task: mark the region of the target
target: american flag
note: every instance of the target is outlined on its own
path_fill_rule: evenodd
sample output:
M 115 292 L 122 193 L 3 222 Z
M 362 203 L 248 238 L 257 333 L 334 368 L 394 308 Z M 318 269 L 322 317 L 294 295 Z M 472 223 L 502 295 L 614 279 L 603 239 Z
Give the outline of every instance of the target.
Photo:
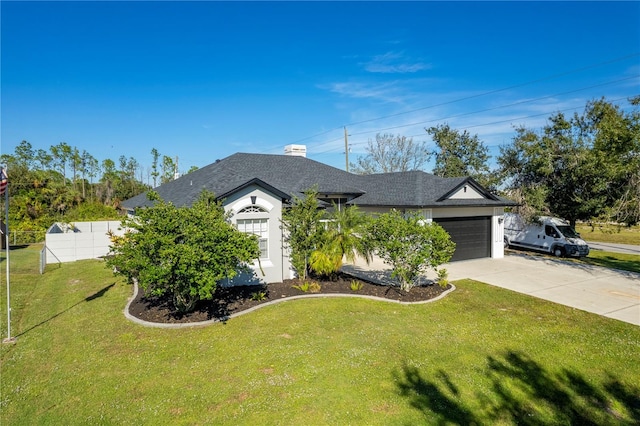
M 8 183 L 8 177 L 6 172 L 4 168 L 2 168 L 0 174 L 0 195 L 2 195 L 5 193 Z

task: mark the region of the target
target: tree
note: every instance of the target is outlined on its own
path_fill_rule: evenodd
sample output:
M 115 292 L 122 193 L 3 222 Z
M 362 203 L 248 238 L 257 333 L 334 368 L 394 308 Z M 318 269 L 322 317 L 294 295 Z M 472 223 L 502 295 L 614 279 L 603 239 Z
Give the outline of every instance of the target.
M 612 104 L 603 99 L 588 102 L 584 115 L 577 118 L 579 127 L 583 137 L 588 140 L 592 148 L 595 168 L 600 176 L 606 176 L 606 182 L 601 188 L 601 198 L 606 199 L 607 208 L 605 214 L 607 220 L 633 225 L 640 222 L 640 112 L 636 109 L 630 112 L 625 112 L 617 105 Z M 637 106 L 640 102 L 640 96 L 628 100 L 632 106 Z
M 76 190 L 77 173 L 81 167 L 82 159 L 81 155 L 77 147 L 72 147 L 68 159 L 68 163 L 72 170 L 73 182 L 73 186 Z
M 106 264 L 130 282 L 136 281 L 145 292 L 157 296 L 170 295 L 177 312 L 188 312 L 194 309 L 198 300 L 212 300 L 218 282 L 223 279 L 236 277 L 239 265 L 258 259 L 260 252 L 256 235 L 243 234 L 230 224 L 222 206 L 209 191 L 203 191 L 192 207 L 176 207 L 172 204 L 164 202 L 154 191 L 149 191 L 150 199 L 156 202 L 154 206 L 137 210 L 135 218 L 125 219 L 121 225 L 129 230 L 123 237 L 112 237 L 111 255 Z
M 115 162 L 111 159 L 106 159 L 102 161 L 102 166 L 103 174 L 100 181 L 100 186 L 97 190 L 97 196 L 105 205 L 112 205 L 113 201 L 117 176 Z
M 18 163 L 28 168 L 31 168 L 35 159 L 35 152 L 34 152 L 31 144 L 24 140 L 15 148 L 15 158 Z
M 390 212 L 383 214 L 371 222 L 368 234 L 369 244 L 384 261 L 392 267 L 392 277 L 397 279 L 400 283 L 401 290 L 408 291 L 416 285 L 417 278 L 431 268 L 438 272 L 437 267 L 449 261 L 455 250 L 455 243 L 451 241 L 449 234 L 440 226 L 435 223 L 425 223 L 423 217 L 419 215 L 410 215 L 405 217 L 395 209 Z
M 155 188 L 157 185 L 157 180 L 160 174 L 158 170 L 158 162 L 160 155 L 157 149 L 153 148 L 151 152 L 152 156 L 151 177 L 152 175 L 153 181 L 153 187 Z
M 63 178 L 63 182 L 66 186 L 66 166 L 71 154 L 72 149 L 66 142 L 62 142 L 57 145 L 50 147 L 50 151 L 53 158 L 53 165 L 58 168 Z
M 524 205 L 525 215 L 544 213 L 565 217 L 574 227 L 577 220 L 589 220 L 595 217 L 605 217 L 622 222 L 633 223 L 640 219 L 640 211 L 637 184 L 640 178 L 640 118 L 636 112 L 626 114 L 619 108 L 602 99 L 588 103 L 583 114 L 567 118 L 562 113 L 554 114 L 540 132 L 521 127 L 517 129 L 511 145 L 500 147 L 501 154 L 498 161 L 508 195 L 517 199 Z
M 46 150 L 42 149 L 38 149 L 35 156 L 35 160 L 39 163 L 39 166 L 40 170 L 44 170 L 52 168 L 51 167 L 52 162 L 53 158 L 52 157 Z
M 317 194 L 317 189 L 313 188 L 304 192 L 304 198 L 294 197 L 293 202 L 291 206 L 283 210 L 281 222 L 282 227 L 285 232 L 284 240 L 290 250 L 290 256 L 292 265 L 301 279 L 306 279 L 309 271 L 309 263 L 311 255 L 319 246 L 322 241 L 322 235 L 324 229 L 320 221 L 324 216 L 324 211 L 318 208 Z
M 162 163 L 161 168 L 162 171 L 161 176 L 161 183 L 163 184 L 174 180 L 175 176 L 176 169 L 176 165 L 174 161 L 171 157 L 165 155 L 162 159 Z
M 517 182 L 524 194 L 531 194 L 537 191 L 544 194 L 544 199 L 538 198 L 538 202 L 542 201 L 543 205 L 536 206 L 536 210 L 542 210 L 541 213 L 550 213 L 568 219 L 573 227 L 577 219 L 587 219 L 598 214 L 598 204 L 592 197 L 595 191 L 597 176 L 593 175 L 590 165 L 591 160 L 588 150 L 581 139 L 574 136 L 572 125 L 561 112 L 550 118 L 550 123 L 545 126 L 541 134 L 522 128 L 516 129 L 517 133 L 512 146 L 501 148 L 502 157 L 498 160 L 506 174 L 512 182 Z
M 85 175 L 88 175 L 90 179 L 89 183 L 92 187 L 94 178 L 96 177 L 99 169 L 99 164 L 98 160 L 86 151 L 83 151 L 82 158 L 83 185 L 83 197 L 85 197 Z
M 135 158 L 129 157 L 126 163 L 126 174 L 125 172 L 126 180 L 129 183 L 128 188 L 130 188 L 130 192 L 124 195 L 123 199 L 132 197 L 136 195 L 140 192 L 139 189 L 142 178 L 139 180 L 136 179 L 136 171 L 139 167 L 139 164 Z
M 127 158 L 123 155 L 119 157 L 119 169 L 115 170 L 115 163 L 109 159 L 103 162 L 104 172 L 102 182 L 101 194 L 105 204 L 112 205 L 116 205 L 119 201 L 130 198 L 147 190 L 149 187 L 136 178 L 135 174 L 139 166 L 137 161 L 132 157 Z
M 99 162 L 86 151 L 81 151 L 63 142 L 45 149 L 34 150 L 29 142 L 23 141 L 16 147 L 14 155 L 0 154 L 0 163 L 7 166 L 11 177 L 11 200 L 9 211 L 11 229 L 18 231 L 29 231 L 29 235 L 44 236 L 45 230 L 55 221 L 111 219 L 117 216 L 114 209 L 121 200 L 145 191 L 148 187 L 134 177 L 138 163 L 132 158 L 124 160 L 124 168 L 120 171 L 116 171 L 113 161 L 105 160 L 105 172 L 99 184 L 94 184 L 93 180 L 99 173 Z M 64 177 L 68 166 L 72 172 L 73 185 Z M 82 189 L 78 185 L 78 179 L 82 179 Z M 25 238 L 22 242 L 31 242 L 34 240 Z M 106 207 L 96 204 L 96 197 L 98 203 L 104 203 Z
M 316 274 L 332 276 L 338 272 L 343 263 L 343 258 L 353 263 L 358 255 L 364 257 L 368 262 L 371 256 L 371 252 L 366 244 L 365 233 L 369 218 L 362 213 L 357 206 L 339 208 L 334 202 L 332 210 L 327 216 L 326 231 L 322 233 L 322 237 L 317 249 L 312 252 L 310 258 L 310 267 Z
M 489 158 L 488 149 L 476 135 L 471 135 L 466 131 L 460 132 L 446 124 L 425 129 L 427 133 L 431 136 L 436 145 L 434 175 L 442 177 L 463 177 L 470 176 L 486 187 L 495 188 L 498 182 L 490 172 L 488 162 Z
M 370 138 L 366 148 L 367 154 L 363 157 L 359 157 L 356 164 L 350 162 L 350 171 L 356 174 L 367 174 L 397 172 L 401 172 L 422 169 L 430 158 L 430 154 L 424 142 L 414 142 L 412 138 L 407 138 L 403 136 L 394 136 L 390 134 L 377 134 L 374 142 Z

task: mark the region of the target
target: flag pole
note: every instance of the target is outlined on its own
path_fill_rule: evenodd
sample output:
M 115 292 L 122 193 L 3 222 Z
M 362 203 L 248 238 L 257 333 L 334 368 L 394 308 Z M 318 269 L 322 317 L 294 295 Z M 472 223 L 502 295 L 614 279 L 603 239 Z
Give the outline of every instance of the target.
M 10 295 L 10 279 L 9 244 L 10 240 L 9 235 L 9 190 L 8 179 L 5 168 L 2 171 L 2 179 L 5 180 L 5 188 L 4 192 L 5 198 L 5 243 L 6 255 L 5 259 L 6 263 L 7 298 L 7 337 L 1 342 L 6 343 L 16 343 L 16 338 L 11 336 L 11 318 Z

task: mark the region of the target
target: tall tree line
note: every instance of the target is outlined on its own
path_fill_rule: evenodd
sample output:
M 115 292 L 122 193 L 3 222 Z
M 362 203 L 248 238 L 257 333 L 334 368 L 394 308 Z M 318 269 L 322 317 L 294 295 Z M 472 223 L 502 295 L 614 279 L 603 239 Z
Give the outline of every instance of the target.
M 117 208 L 120 202 L 147 190 L 151 187 L 145 179 L 142 166 L 135 158 L 122 155 L 117 160 L 107 159 L 100 161 L 88 152 L 62 142 L 47 149 L 34 149 L 29 142 L 23 140 L 15 149 L 13 154 L 4 154 L 0 156 L 0 163 L 8 169 L 10 185 L 9 222 L 10 230 L 35 232 L 42 238 L 47 228 L 57 221 L 99 220 L 117 218 L 118 214 Z M 151 152 L 153 163 L 151 175 L 155 187 L 158 179 L 163 183 L 173 179 L 175 171 L 175 165 L 171 157 L 163 156 L 154 148 Z M 163 163 L 158 167 L 159 160 Z

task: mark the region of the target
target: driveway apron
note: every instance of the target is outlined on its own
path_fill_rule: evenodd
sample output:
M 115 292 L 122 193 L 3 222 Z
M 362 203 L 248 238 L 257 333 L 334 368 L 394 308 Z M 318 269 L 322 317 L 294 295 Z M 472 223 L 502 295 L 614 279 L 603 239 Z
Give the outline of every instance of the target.
M 487 258 L 453 262 L 444 266 L 448 271 L 450 281 L 467 278 L 601 315 L 640 326 L 640 274 L 595 266 L 580 264 L 571 261 L 527 254 L 507 254 L 503 259 L 493 259 Z M 344 269 L 349 272 L 364 274 L 372 278 L 388 275 L 388 267 L 377 258 L 369 266 L 363 261 L 357 261 L 355 265 L 345 265 Z

